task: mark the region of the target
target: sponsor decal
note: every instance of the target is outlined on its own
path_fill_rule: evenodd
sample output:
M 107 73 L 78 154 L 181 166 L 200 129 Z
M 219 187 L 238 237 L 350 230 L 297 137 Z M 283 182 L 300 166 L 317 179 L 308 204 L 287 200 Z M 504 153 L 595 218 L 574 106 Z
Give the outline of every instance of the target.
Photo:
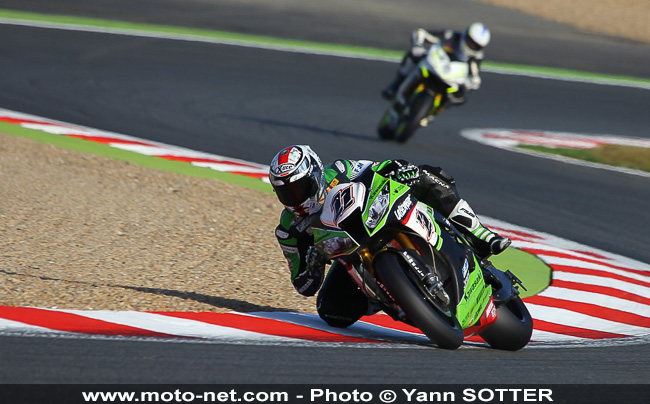
M 311 228 L 309 227 L 310 223 L 308 220 L 303 219 L 298 223 L 296 225 L 296 229 L 301 233 L 307 231 L 307 233 L 311 235 Z
M 466 260 L 465 258 L 462 270 L 463 280 L 463 291 L 466 288 L 469 281 L 469 266 L 467 258 Z
M 473 292 L 478 285 L 479 283 L 479 277 L 476 277 L 476 278 L 473 284 L 467 289 L 465 291 L 464 297 L 466 300 L 470 298 L 469 297 Z
M 434 228 L 433 224 L 431 220 L 426 214 L 419 210 L 417 210 L 416 213 L 416 221 L 425 231 L 427 235 L 427 241 L 430 241 L 432 236 L 434 232 Z
M 310 279 L 305 282 L 305 284 L 297 291 L 301 294 L 304 293 L 312 284 L 315 281 L 312 279 Z
M 289 233 L 286 232 L 282 230 L 278 229 L 277 228 L 275 233 L 277 237 L 282 239 L 286 239 L 289 237 Z
M 409 265 L 415 270 L 418 275 L 420 279 L 424 279 L 426 277 L 427 273 L 426 273 L 419 267 L 415 261 L 407 251 L 400 251 L 401 255 L 405 258 Z
M 371 162 L 361 160 L 363 161 L 358 161 L 354 166 L 352 170 L 351 177 L 349 178 L 353 179 L 356 179 L 367 167 L 371 165 Z
M 296 167 L 292 164 L 285 164 L 278 166 L 275 170 L 276 174 L 281 175 L 287 174 L 287 173 L 291 171 Z
M 280 244 L 280 247 L 284 252 L 292 254 L 298 254 L 298 247 L 288 246 Z
M 329 184 L 327 188 L 326 189 L 325 193 L 327 193 L 337 185 L 339 184 L 339 180 L 336 178 L 334 178 Z
M 382 183 L 376 187 L 375 188 L 371 193 L 369 197 L 369 200 L 376 198 L 377 194 L 381 192 L 383 193 L 385 192 L 389 192 L 390 186 L 389 180 L 388 179 L 384 179 Z
M 449 189 L 450 187 L 448 184 L 441 180 L 437 177 L 433 175 L 429 175 L 429 178 L 438 185 L 444 188 Z
M 469 216 L 469 217 L 474 218 L 477 216 L 472 211 L 467 209 L 463 207 L 462 206 L 459 210 L 462 212 L 463 212 Z
M 406 214 L 410 211 L 413 205 L 411 199 L 411 195 L 408 195 L 406 199 L 398 206 L 395 213 L 397 218 L 397 219 L 401 221 Z
M 335 163 L 335 166 L 337 170 L 341 173 L 345 173 L 345 165 L 339 160 L 338 159 Z
M 492 298 L 491 298 L 488 303 L 486 310 L 487 319 L 491 322 L 494 319 L 496 319 L 497 315 L 496 307 L 495 306 Z

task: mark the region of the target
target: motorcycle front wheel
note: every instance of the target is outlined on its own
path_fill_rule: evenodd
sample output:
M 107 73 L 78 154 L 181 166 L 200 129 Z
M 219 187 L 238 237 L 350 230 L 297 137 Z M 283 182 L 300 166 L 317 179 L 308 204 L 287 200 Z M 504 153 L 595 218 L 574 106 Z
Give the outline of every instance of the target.
M 377 128 L 377 132 L 380 139 L 385 140 L 392 140 L 395 135 L 395 131 L 389 127 L 390 115 L 390 108 L 386 110 L 386 111 L 382 117 L 379 124 Z
M 424 91 L 417 94 L 411 101 L 407 113 L 399 122 L 395 132 L 395 140 L 400 143 L 406 142 L 421 126 L 421 121 L 426 118 L 427 118 L 431 111 L 434 103 L 434 97 L 429 94 L 425 91 Z
M 386 251 L 378 255 L 373 262 L 374 272 L 376 276 L 393 299 L 405 313 L 408 319 L 433 342 L 443 349 L 457 349 L 462 343 L 464 339 L 463 331 L 454 314 L 448 315 L 444 313 L 439 313 L 424 297 L 405 272 L 406 265 L 395 252 Z

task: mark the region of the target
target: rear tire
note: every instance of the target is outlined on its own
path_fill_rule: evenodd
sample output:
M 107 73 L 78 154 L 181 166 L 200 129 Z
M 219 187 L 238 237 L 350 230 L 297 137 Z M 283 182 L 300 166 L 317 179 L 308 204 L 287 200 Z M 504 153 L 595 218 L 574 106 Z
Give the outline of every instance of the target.
M 524 348 L 529 342 L 532 334 L 533 326 L 533 319 L 520 297 L 516 297 L 497 308 L 497 320 L 484 331 L 480 335 L 492 348 L 504 350 L 514 351 Z
M 395 140 L 400 143 L 406 142 L 415 132 L 415 131 L 421 127 L 421 121 L 428 116 L 433 106 L 434 98 L 426 92 L 420 92 L 409 106 L 410 110 L 407 116 L 400 120 L 395 131 Z
M 453 312 L 450 316 L 438 312 L 423 296 L 404 271 L 402 259 L 393 252 L 384 252 L 376 257 L 373 264 L 376 277 L 381 281 L 388 292 L 405 313 L 409 320 L 418 328 L 433 342 L 443 349 L 457 349 L 462 343 L 465 336 Z

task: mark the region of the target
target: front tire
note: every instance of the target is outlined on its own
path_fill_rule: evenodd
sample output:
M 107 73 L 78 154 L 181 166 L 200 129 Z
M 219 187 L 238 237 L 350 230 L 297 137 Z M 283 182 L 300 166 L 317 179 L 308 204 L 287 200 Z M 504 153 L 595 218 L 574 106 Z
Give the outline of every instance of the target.
M 399 122 L 395 132 L 395 138 L 397 142 L 402 143 L 406 142 L 421 126 L 421 121 L 429 115 L 434 103 L 434 98 L 426 92 L 422 92 L 415 96 L 417 97 L 409 104 L 410 112 Z
M 377 128 L 377 132 L 380 139 L 385 140 L 392 140 L 395 135 L 394 129 L 389 128 L 390 114 L 390 108 L 388 108 L 382 118 Z
M 521 298 L 518 296 L 497 307 L 497 320 L 484 331 L 479 334 L 492 348 L 497 349 L 512 351 L 520 350 L 528 344 L 532 335 L 533 325 L 533 319 Z
M 395 301 L 405 313 L 409 320 L 418 328 L 433 342 L 443 349 L 457 349 L 462 343 L 465 336 L 453 312 L 450 317 L 439 312 L 430 304 L 413 284 L 405 272 L 401 258 L 394 253 L 384 252 L 377 256 L 373 263 L 375 275 Z

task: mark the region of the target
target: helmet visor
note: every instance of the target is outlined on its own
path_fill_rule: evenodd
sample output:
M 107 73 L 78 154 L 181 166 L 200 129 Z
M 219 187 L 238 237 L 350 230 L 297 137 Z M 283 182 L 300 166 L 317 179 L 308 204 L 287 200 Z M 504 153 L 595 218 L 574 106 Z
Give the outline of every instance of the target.
M 274 187 L 277 197 L 282 204 L 289 207 L 298 207 L 310 198 L 316 195 L 319 190 L 319 182 L 321 171 L 317 169 L 311 173 L 295 181 L 286 183 L 284 185 Z
M 466 43 L 468 47 L 474 51 L 479 51 L 483 49 L 484 48 L 475 41 L 468 35 L 466 37 Z

